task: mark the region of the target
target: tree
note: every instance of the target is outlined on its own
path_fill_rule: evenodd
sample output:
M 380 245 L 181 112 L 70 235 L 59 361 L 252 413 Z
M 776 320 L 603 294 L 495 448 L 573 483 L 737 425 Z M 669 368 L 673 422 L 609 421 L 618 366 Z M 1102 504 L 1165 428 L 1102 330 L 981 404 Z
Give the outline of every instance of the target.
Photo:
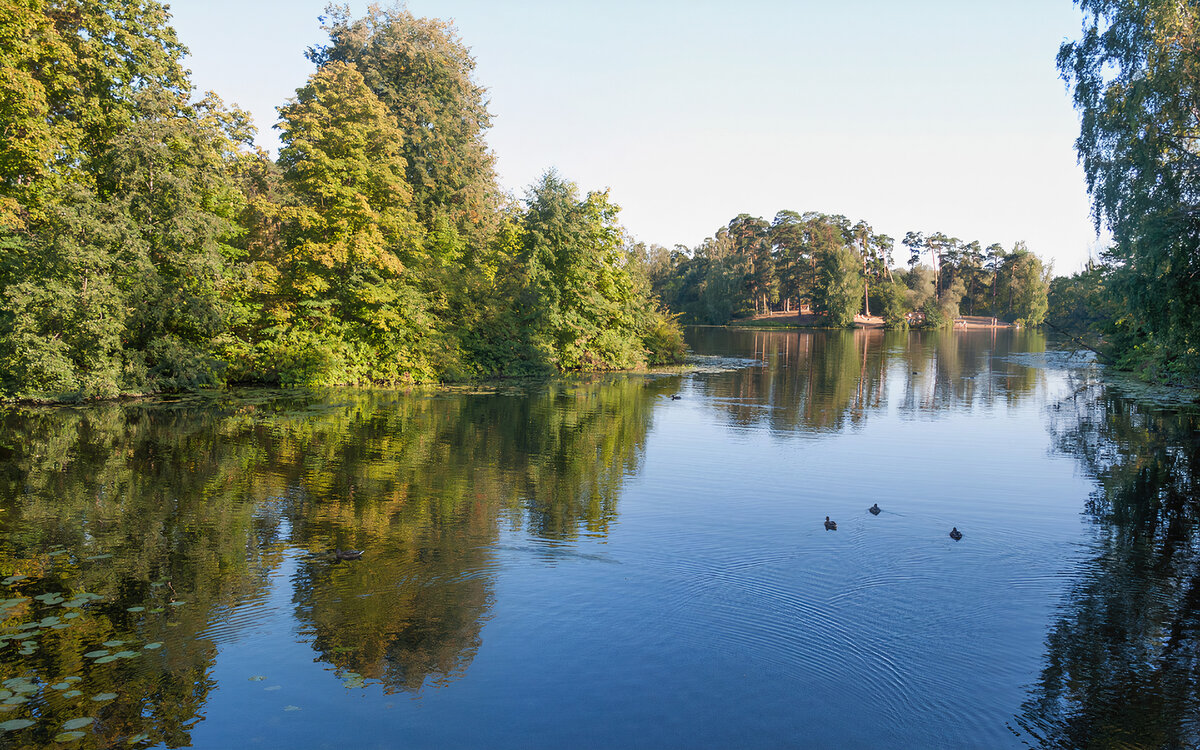
M 280 108 L 282 145 L 279 162 L 296 203 L 281 210 L 286 223 L 286 256 L 281 268 L 277 305 L 268 314 L 277 325 L 262 348 L 266 362 L 282 381 L 322 384 L 432 378 L 428 355 L 432 326 L 415 275 L 426 263 L 419 223 L 411 209 L 412 193 L 405 179 L 406 163 L 401 150 L 403 137 L 390 114 L 365 84 L 362 75 L 351 66 L 333 61 L 316 72 L 290 105 Z
M 1075 0 L 1085 15 L 1081 38 L 1060 46 L 1058 68 L 1073 91 L 1075 104 L 1081 115 L 1081 132 L 1075 144 L 1085 171 L 1097 227 L 1108 225 L 1115 241 L 1109 255 L 1115 267 L 1109 288 L 1122 302 L 1125 354 L 1147 367 L 1163 367 L 1169 372 L 1194 374 L 1200 367 L 1200 272 L 1200 124 L 1195 113 L 1200 81 L 1200 5 L 1170 0 Z
M 101 397 L 220 381 L 221 364 L 212 357 L 212 339 L 225 326 L 218 290 L 229 254 L 241 197 L 226 173 L 249 129 L 243 115 L 226 110 L 215 96 L 190 104 L 191 87 L 179 62 L 183 52 L 169 26 L 165 7 L 152 2 L 115 0 L 103 3 L 23 3 L 12 16 L 0 16 L 0 27 L 6 35 L 19 28 L 29 32 L 3 62 L 27 96 L 23 101 L 6 89 L 0 97 L 17 118 L 9 134 L 33 139 L 33 150 L 0 148 L 4 212 L 19 233 L 2 240 L 9 250 L 0 264 L 0 390 L 7 396 L 63 399 Z M 42 121 L 35 128 L 29 115 L 32 111 Z
M 745 214 L 740 214 L 728 223 L 728 232 L 733 244 L 733 251 L 743 258 L 747 267 L 746 286 L 755 313 L 768 312 L 772 295 L 777 291 L 774 287 L 775 273 L 775 265 L 768 234 L 769 226 L 763 219 Z
M 809 297 L 812 292 L 805 286 L 803 268 L 806 259 L 804 248 L 804 221 L 800 214 L 793 211 L 784 210 L 777 213 L 772 222 L 769 232 L 769 239 L 773 247 L 776 264 L 780 297 L 782 298 L 785 312 L 791 312 L 793 300 L 798 310 L 802 300 Z
M 581 199 L 577 186 L 549 171 L 526 195 L 527 208 L 523 220 L 523 256 L 527 281 L 523 302 L 528 325 L 545 360 L 562 370 L 634 368 L 645 363 L 636 309 L 647 301 L 636 296 L 622 253 L 622 231 L 616 221 L 619 208 L 609 200 L 607 192 L 592 192 Z
M 485 90 L 473 80 L 474 61 L 450 22 L 416 17 L 400 5 L 385 9 L 372 4 L 362 19 L 352 19 L 348 6 L 329 5 L 322 20 L 330 38 L 329 44 L 310 49 L 307 57 L 318 65 L 341 61 L 357 68 L 368 86 L 393 115 L 402 134 L 401 153 L 406 163 L 406 178 L 413 191 L 413 209 L 426 228 L 432 230 L 438 216 L 444 213 L 455 228 L 479 248 L 496 218 L 497 194 L 492 156 L 482 137 L 491 124 Z
M 830 248 L 822 257 L 815 306 L 816 311 L 825 314 L 827 323 L 834 327 L 848 327 L 852 325 L 864 294 L 864 282 L 861 273 L 861 260 L 849 246 L 843 244 Z

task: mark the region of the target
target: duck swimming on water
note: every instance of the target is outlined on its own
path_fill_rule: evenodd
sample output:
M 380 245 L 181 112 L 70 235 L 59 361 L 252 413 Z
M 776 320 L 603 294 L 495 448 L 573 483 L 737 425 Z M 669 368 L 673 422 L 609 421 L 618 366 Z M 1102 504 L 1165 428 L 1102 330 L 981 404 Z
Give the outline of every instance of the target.
M 949 531 L 949 536 L 955 540 L 961 540 L 963 534 L 955 527 L 953 527 L 950 533 Z
M 876 502 L 873 506 L 868 509 L 869 512 L 874 515 L 878 515 L 881 511 L 881 510 Z
M 827 516 L 824 523 L 826 530 L 837 530 L 837 526 L 836 522 L 830 520 L 829 516 Z
M 363 551 L 349 549 L 345 550 L 339 549 L 335 549 L 334 556 L 339 560 L 357 560 L 362 557 Z

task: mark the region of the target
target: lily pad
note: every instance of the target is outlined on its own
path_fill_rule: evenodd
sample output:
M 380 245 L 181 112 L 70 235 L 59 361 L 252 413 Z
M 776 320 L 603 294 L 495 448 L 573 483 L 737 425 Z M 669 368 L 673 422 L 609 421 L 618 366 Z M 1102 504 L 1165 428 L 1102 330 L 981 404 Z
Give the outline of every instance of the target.
M 81 731 L 68 731 L 57 734 L 54 738 L 56 742 L 70 742 L 77 741 L 86 736 L 86 733 Z
M 66 690 L 70 688 L 70 683 L 66 682 L 60 682 L 55 684 L 51 685 L 51 688 L 57 690 L 62 691 Z
M 101 649 L 88 652 L 83 655 L 87 658 L 97 658 L 105 656 L 111 653 L 106 649 Z
M 119 646 L 124 645 L 125 641 L 123 640 L 111 640 L 103 642 L 103 645 L 107 647 L 115 647 Z
M 13 696 L 13 692 L 6 690 L 0 690 L 0 700 L 3 700 Z
M 82 692 L 78 690 L 69 690 L 62 694 L 64 698 L 73 698 L 82 695 Z
M 69 682 L 77 682 L 82 680 L 82 677 L 74 675 L 66 677 L 62 681 Z
M 126 611 L 131 613 L 142 612 L 146 609 L 144 606 L 134 606 L 126 608 Z
M 67 550 L 61 549 L 53 551 L 48 553 L 48 556 L 56 556 L 58 555 L 67 554 Z
M 143 648 L 147 650 L 155 650 L 161 648 L 164 644 L 161 642 L 153 642 L 145 645 Z
M 185 605 L 188 603 L 185 601 L 172 601 L 174 602 L 169 602 L 169 606 L 173 606 L 176 607 Z
M 15 607 L 21 603 L 30 600 L 26 597 L 16 597 L 14 598 L 0 600 L 0 610 L 6 609 L 11 607 Z
M 150 735 L 147 733 L 140 733 L 128 738 L 127 743 L 131 745 L 139 743 L 149 739 Z
M 61 621 L 60 618 L 53 616 L 47 616 L 41 620 L 38 624 L 41 627 L 49 627 L 59 623 Z
M 106 559 L 113 557 L 112 553 L 104 553 L 100 554 L 94 555 L 84 558 L 88 561 L 92 561 Z
M 108 656 L 103 656 L 95 660 L 94 664 L 106 664 L 115 661 L 118 657 L 114 655 L 106 655 Z
M 92 725 L 95 720 L 93 717 L 78 717 L 80 718 L 71 719 L 65 722 L 63 726 L 63 730 L 75 730 Z
M 20 705 L 27 702 L 29 698 L 23 695 L 15 695 L 0 702 L 5 705 L 12 706 Z
M 115 699 L 118 695 L 114 693 L 107 692 L 98 694 L 92 697 L 91 700 L 95 702 L 103 702 Z
M 79 617 L 82 613 L 74 612 L 68 612 L 63 614 L 63 619 L 74 619 Z
M 131 651 L 125 650 L 127 651 L 116 652 L 113 656 L 117 658 L 124 658 L 126 659 L 135 658 L 140 656 L 140 652 Z
M 15 719 L 0 723 L 0 730 L 9 731 L 13 731 L 22 729 L 36 725 L 35 721 L 27 719 Z
M 59 630 L 67 629 L 71 625 L 68 623 L 59 623 L 51 626 L 52 629 Z
M 161 613 L 166 611 L 165 608 L 161 607 L 157 607 L 148 610 L 149 613 Z
M 26 580 L 29 576 L 18 574 L 7 577 L 0 582 L 5 585 L 10 585 L 13 583 L 18 582 L 22 580 Z

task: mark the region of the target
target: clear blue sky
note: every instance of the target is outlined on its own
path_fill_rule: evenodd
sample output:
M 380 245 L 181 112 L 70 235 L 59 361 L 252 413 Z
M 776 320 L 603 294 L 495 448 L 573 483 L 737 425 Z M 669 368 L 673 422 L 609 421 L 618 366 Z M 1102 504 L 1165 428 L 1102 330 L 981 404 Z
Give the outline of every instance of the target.
M 1025 241 L 1061 273 L 1077 271 L 1097 245 L 1081 171 L 1073 147 L 1079 122 L 1053 63 L 1060 42 L 1078 35 L 1081 15 L 1068 0 L 1008 0 L 1000 4 L 953 0 L 844 0 L 840 3 L 799 0 L 606 0 L 412 0 L 407 7 L 417 15 L 452 19 L 476 59 L 476 79 L 488 89 L 495 124 L 487 136 L 503 188 L 518 196 L 550 166 L 585 190 L 609 188 L 630 234 L 647 243 L 694 246 L 740 212 L 771 218 L 780 209 L 846 214 L 900 240 L 908 230 L 937 231 L 984 243 Z M 180 38 L 190 48 L 193 83 L 251 111 L 260 130 L 259 145 L 276 149 L 275 113 L 312 71 L 303 51 L 324 41 L 319 22 L 325 0 L 178 0 L 170 4 Z M 356 0 L 350 7 L 359 14 L 367 4 Z

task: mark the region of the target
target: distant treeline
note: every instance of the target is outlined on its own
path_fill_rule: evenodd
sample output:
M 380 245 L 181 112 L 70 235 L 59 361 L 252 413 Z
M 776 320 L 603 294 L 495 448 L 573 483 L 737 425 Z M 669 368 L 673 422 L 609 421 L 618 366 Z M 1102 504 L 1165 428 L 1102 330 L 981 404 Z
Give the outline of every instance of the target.
M 679 327 L 652 302 L 647 281 L 628 260 L 615 206 L 605 193 L 582 194 L 573 184 L 550 172 L 518 202 L 500 193 L 483 136 L 490 123 L 483 90 L 473 79 L 474 60 L 448 23 L 414 17 L 400 6 L 353 19 L 346 8 L 330 7 L 324 20 L 329 42 L 307 53 L 318 69 L 279 114 L 282 145 L 277 161 L 252 146 L 254 131 L 247 115 L 210 94 L 195 98 L 166 6 L 150 0 L 21 0 L 0 15 L 0 398 L 80 399 L 235 382 L 326 385 L 452 380 L 559 370 L 633 368 L 680 358 L 684 349 Z
M 780 211 L 771 222 L 742 213 L 694 249 L 638 246 L 655 294 L 687 323 L 724 324 L 738 318 L 764 313 L 809 310 L 821 316 L 823 325 L 849 327 L 858 313 L 882 317 L 889 327 L 913 325 L 944 328 L 960 315 L 984 315 L 1035 327 L 1046 318 L 1049 275 L 1041 260 L 1019 242 L 1010 251 L 995 243 L 985 248 L 978 242 L 965 242 L 941 233 L 909 232 L 901 243 L 909 253 L 907 268 L 893 268 L 894 239 L 875 232 L 865 220 L 853 223 L 844 216 Z
M 1076 145 L 1088 182 L 1097 228 L 1108 226 L 1114 242 L 1101 258 L 1073 276 L 1054 280 L 1051 323 L 1097 339 L 1097 346 L 1112 361 L 1154 380 L 1200 386 L 1200 129 L 1196 95 L 1200 88 L 1200 3 L 1168 0 L 1075 0 L 1085 14 L 1081 39 L 1061 45 L 1057 64 L 1073 91 L 1076 108 L 1081 112 L 1081 130 Z

